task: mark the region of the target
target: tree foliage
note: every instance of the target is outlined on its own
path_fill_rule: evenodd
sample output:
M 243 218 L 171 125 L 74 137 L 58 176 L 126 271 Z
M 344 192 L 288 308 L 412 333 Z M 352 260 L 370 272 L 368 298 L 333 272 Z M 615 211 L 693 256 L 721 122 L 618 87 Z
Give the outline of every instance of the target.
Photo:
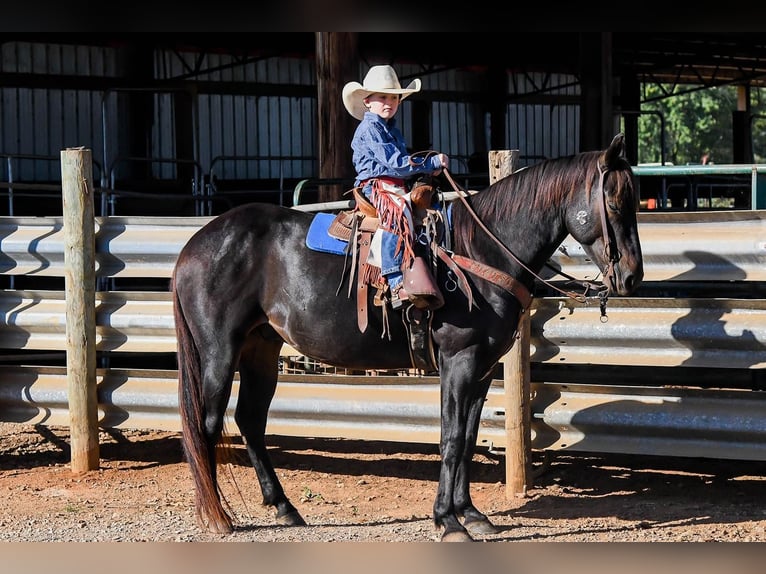
M 672 86 L 655 84 L 643 84 L 642 113 L 638 120 L 639 140 L 639 163 L 651 163 L 663 161 L 677 165 L 700 163 L 703 153 L 709 153 L 711 161 L 717 163 L 733 163 L 733 113 L 737 108 L 737 88 L 733 86 L 722 86 L 704 89 L 696 89 L 692 86 L 685 86 L 685 93 L 673 94 Z M 763 89 L 753 88 L 751 92 L 751 107 L 748 127 L 752 132 L 754 160 L 758 164 L 766 159 L 766 96 Z

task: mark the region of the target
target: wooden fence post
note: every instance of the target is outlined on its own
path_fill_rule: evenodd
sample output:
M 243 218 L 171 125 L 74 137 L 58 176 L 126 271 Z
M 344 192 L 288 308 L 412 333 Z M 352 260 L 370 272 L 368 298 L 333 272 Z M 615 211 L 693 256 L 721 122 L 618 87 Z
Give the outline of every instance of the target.
M 503 359 L 504 371 L 505 422 L 506 440 L 506 497 L 525 496 L 529 482 L 528 476 L 529 454 L 531 446 L 530 383 L 530 325 L 529 312 L 520 314 L 518 326 L 518 339 Z M 518 158 L 518 150 L 489 151 L 489 166 L 490 184 L 514 172 Z
M 91 150 L 80 147 L 63 150 L 61 154 L 66 310 L 66 356 L 70 423 L 71 470 L 76 473 L 99 469 L 98 411 L 96 376 L 95 277 L 95 229 Z

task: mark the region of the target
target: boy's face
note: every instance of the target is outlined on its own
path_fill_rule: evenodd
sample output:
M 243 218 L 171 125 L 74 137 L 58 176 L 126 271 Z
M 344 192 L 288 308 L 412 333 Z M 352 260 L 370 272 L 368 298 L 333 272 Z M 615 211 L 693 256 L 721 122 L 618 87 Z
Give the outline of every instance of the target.
M 397 94 L 391 94 L 375 93 L 364 99 L 365 102 L 371 112 L 376 114 L 386 120 L 390 119 L 396 114 L 400 101 L 400 96 Z

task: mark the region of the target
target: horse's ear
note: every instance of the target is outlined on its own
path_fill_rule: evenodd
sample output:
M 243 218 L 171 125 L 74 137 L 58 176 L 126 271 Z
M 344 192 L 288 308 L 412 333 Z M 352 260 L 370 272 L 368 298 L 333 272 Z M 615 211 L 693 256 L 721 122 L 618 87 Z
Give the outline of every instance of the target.
M 618 133 L 613 139 L 610 145 L 602 154 L 600 160 L 600 164 L 607 168 L 615 167 L 617 160 L 625 157 L 624 133 Z

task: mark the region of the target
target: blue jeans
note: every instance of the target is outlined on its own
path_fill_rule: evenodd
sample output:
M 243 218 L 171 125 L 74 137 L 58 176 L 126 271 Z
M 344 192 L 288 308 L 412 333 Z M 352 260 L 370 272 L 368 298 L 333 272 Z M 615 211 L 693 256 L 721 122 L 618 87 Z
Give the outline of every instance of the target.
M 386 231 L 382 231 L 381 246 L 381 273 L 388 281 L 390 288 L 396 287 L 402 280 L 401 266 L 403 261 L 403 248 L 397 255 L 396 248 L 399 238 L 396 234 Z

